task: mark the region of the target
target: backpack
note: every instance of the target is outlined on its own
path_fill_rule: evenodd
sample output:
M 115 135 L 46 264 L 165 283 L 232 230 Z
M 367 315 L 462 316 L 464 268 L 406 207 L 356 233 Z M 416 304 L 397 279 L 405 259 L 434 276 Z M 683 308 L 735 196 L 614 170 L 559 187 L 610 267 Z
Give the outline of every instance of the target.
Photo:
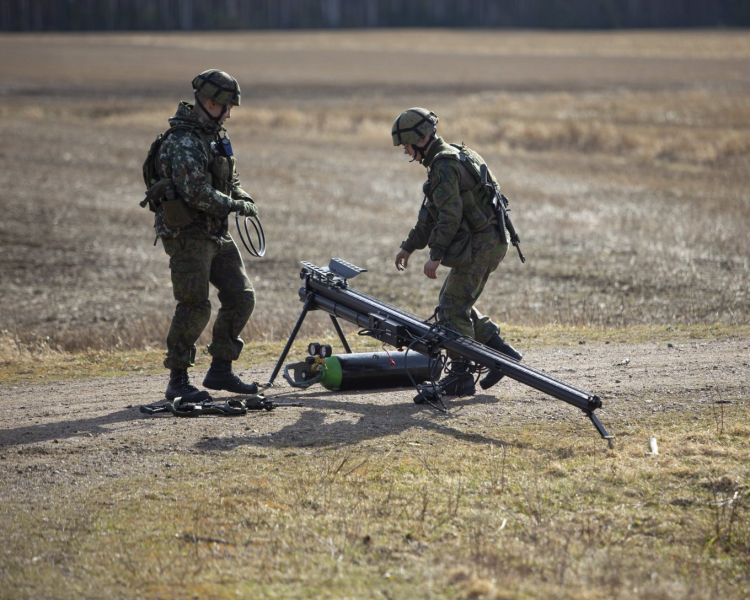
M 504 225 L 510 235 L 510 241 L 517 251 L 521 262 L 525 262 L 525 257 L 520 248 L 520 239 L 510 218 L 509 200 L 506 196 L 500 193 L 500 187 L 479 154 L 462 144 L 449 144 L 459 151 L 458 159 L 475 177 L 481 186 L 485 188 L 497 215 L 498 221 Z
M 190 130 L 191 128 L 184 125 L 179 125 L 171 127 L 163 133 L 159 133 L 149 148 L 147 156 L 142 166 L 144 182 L 146 186 L 146 198 L 140 202 L 140 206 L 144 207 L 148 204 L 150 211 L 155 212 L 166 193 L 166 185 L 161 185 L 157 186 L 161 179 L 158 172 L 157 161 L 161 146 L 170 134 L 178 130 Z

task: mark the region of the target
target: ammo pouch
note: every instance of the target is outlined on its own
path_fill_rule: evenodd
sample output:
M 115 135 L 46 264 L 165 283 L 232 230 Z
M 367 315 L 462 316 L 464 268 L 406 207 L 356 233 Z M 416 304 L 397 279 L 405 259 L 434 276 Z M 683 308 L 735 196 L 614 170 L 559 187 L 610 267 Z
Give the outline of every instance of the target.
M 149 188 L 146 193 L 146 200 L 154 213 L 160 205 L 164 215 L 165 224 L 171 229 L 175 229 L 183 227 L 189 224 L 192 219 L 192 212 L 183 200 L 176 196 L 171 180 L 162 179 Z
M 470 262 L 472 254 L 472 231 L 469 224 L 465 218 L 463 218 L 457 231 L 451 243 L 446 250 L 443 257 L 440 262 L 446 267 L 453 268 L 464 266 Z
M 191 223 L 192 217 L 190 210 L 184 201 L 171 193 L 161 201 L 165 224 L 171 229 L 175 229 L 183 227 Z
M 232 184 L 234 177 L 234 157 L 227 157 L 218 155 L 213 158 L 210 169 L 212 177 L 211 184 L 217 190 L 227 195 L 231 195 Z

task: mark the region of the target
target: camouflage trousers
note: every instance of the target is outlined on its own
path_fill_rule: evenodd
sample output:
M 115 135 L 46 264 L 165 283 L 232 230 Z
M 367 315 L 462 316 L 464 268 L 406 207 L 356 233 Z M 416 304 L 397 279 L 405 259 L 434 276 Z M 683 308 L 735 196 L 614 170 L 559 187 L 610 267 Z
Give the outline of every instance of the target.
M 475 308 L 475 304 L 482 293 L 490 275 L 496 270 L 508 251 L 508 245 L 503 243 L 497 225 L 490 225 L 483 230 L 473 234 L 471 261 L 466 265 L 451 269 L 442 287 L 439 297 L 439 320 L 449 324 L 462 334 L 472 338 L 481 343 L 486 343 L 500 328 L 488 317 L 483 315 Z
M 245 343 L 239 336 L 255 308 L 255 292 L 247 275 L 239 250 L 229 235 L 220 241 L 188 238 L 162 239 L 165 251 L 169 256 L 173 292 L 177 304 L 167 339 L 167 355 L 163 363 L 166 368 L 185 369 L 194 365 L 197 341 L 208 323 L 211 315 L 211 304 L 209 298 L 209 283 L 217 288 L 220 307 L 213 327 L 212 342 L 207 349 L 213 357 L 226 360 L 237 360 Z

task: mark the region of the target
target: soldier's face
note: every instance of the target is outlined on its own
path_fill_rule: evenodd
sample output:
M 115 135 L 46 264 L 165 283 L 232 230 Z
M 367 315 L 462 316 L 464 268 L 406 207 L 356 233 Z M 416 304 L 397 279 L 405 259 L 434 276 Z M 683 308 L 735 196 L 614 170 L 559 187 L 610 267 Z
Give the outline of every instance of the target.
M 223 106 L 220 104 L 210 99 L 207 108 L 213 117 L 217 117 L 221 114 Z M 223 115 L 219 121 L 219 124 L 223 124 L 223 123 L 230 118 L 231 109 L 235 106 L 231 103 L 226 104 L 226 110 Z
M 404 143 L 403 145 L 404 149 L 404 154 L 407 154 L 411 159 L 415 158 L 416 152 L 416 151 L 413 145 Z
M 416 159 L 416 154 L 418 149 L 424 150 L 431 142 L 433 138 L 424 137 L 415 145 L 404 143 L 404 154 L 406 154 L 413 159 Z

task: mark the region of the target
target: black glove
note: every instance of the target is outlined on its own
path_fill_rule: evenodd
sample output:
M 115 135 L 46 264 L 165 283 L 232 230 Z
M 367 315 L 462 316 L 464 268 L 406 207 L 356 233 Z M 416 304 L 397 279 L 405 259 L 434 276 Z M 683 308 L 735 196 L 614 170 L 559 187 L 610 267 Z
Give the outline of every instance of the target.
M 246 200 L 233 200 L 233 206 L 231 210 L 233 212 L 238 212 L 242 216 L 249 217 L 253 217 L 257 216 L 258 212 L 256 205 L 255 205 L 250 198 Z

